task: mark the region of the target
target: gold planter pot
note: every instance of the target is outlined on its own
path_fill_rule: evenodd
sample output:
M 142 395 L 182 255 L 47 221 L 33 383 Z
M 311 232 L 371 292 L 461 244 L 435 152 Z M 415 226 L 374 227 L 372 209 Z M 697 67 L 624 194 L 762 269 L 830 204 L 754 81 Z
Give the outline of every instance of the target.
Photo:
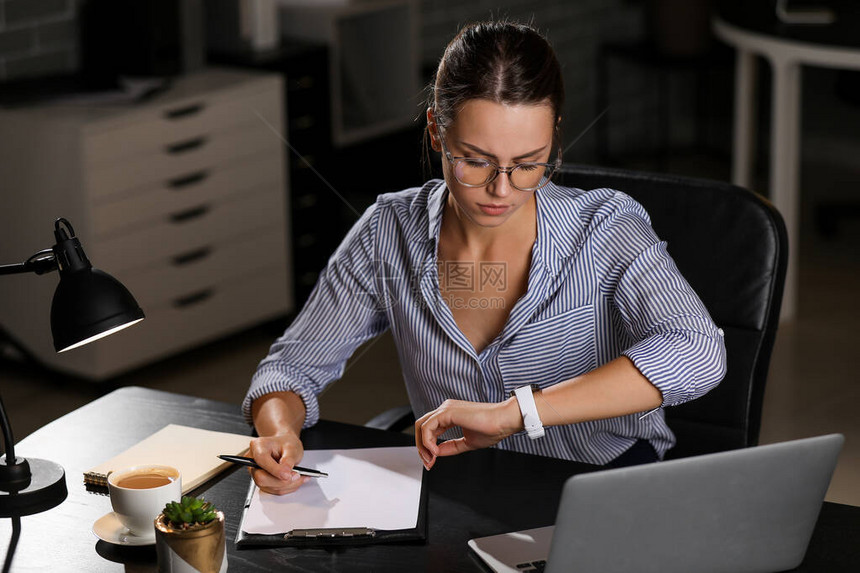
M 164 515 L 160 514 L 155 520 L 156 544 L 159 573 L 222 573 L 227 570 L 226 541 L 223 512 L 218 510 L 216 519 L 204 525 L 184 530 L 171 527 L 165 523 Z

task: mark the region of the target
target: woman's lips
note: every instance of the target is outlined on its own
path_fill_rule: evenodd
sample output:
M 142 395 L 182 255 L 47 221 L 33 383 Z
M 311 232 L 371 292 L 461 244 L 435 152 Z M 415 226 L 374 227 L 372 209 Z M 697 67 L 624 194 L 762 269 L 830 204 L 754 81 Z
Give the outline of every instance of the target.
M 478 204 L 478 206 L 482 212 L 488 215 L 495 216 L 501 215 L 509 209 L 508 205 L 479 204 Z

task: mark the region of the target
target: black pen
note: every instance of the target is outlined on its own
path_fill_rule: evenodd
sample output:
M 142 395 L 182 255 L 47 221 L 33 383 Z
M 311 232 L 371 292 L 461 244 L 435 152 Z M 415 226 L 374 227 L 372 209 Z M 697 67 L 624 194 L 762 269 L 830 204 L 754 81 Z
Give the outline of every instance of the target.
M 252 458 L 248 457 L 232 455 L 218 455 L 219 458 L 228 462 L 258 469 L 262 469 Z M 299 466 L 294 466 L 291 470 L 303 476 L 316 477 L 328 477 L 328 474 L 320 471 L 308 468 L 304 468 Z

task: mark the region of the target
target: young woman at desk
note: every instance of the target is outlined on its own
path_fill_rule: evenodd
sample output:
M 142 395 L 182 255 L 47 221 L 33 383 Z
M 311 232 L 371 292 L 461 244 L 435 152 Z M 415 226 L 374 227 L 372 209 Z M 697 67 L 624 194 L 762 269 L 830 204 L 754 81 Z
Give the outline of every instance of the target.
M 254 470 L 254 479 L 265 492 L 288 493 L 307 481 L 290 470 L 304 455 L 298 432 L 319 419 L 317 395 L 343 372 L 344 363 L 359 345 L 391 328 L 416 421 L 416 445 L 428 469 L 439 456 L 490 446 L 599 464 L 623 465 L 658 460 L 674 443 L 660 407 L 682 403 L 706 393 L 723 378 L 725 359 L 722 335 L 653 232 L 643 207 L 621 192 L 605 189 L 587 191 L 558 187 L 549 180 L 561 161 L 559 126 L 564 95 L 560 67 L 549 43 L 531 27 L 506 23 L 484 23 L 465 28 L 448 46 L 438 69 L 426 116 L 430 146 L 442 155 L 444 178 L 414 189 L 380 196 L 358 221 L 331 258 L 306 306 L 258 367 L 243 407 L 261 437 L 252 441 L 251 453 L 263 470 Z

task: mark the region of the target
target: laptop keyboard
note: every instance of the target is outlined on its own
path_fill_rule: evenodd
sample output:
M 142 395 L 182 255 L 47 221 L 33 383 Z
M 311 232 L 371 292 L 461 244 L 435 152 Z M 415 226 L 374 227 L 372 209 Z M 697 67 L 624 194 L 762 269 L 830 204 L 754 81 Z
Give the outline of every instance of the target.
M 516 565 L 516 568 L 520 571 L 524 573 L 543 573 L 545 570 L 547 561 L 546 563 L 545 559 L 540 561 L 528 562 L 521 563 Z

